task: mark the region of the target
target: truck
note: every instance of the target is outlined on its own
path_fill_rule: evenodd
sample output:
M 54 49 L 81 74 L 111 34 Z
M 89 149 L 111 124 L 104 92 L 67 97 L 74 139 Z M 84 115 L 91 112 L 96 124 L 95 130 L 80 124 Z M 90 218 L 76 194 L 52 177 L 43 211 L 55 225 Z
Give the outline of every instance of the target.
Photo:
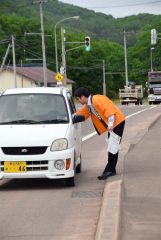
M 148 87 L 148 101 L 150 105 L 152 104 L 156 104 L 161 103 L 161 71 L 154 71 L 152 72 L 148 72 L 148 85 L 147 83 Z
M 133 82 L 131 83 L 129 83 L 128 86 L 124 86 L 124 88 L 123 89 L 119 89 L 119 95 L 120 103 L 123 105 L 128 105 L 130 103 L 135 103 L 135 105 L 139 105 L 140 103 L 142 106 L 143 100 L 143 86 L 141 85 L 135 85 L 135 83 Z

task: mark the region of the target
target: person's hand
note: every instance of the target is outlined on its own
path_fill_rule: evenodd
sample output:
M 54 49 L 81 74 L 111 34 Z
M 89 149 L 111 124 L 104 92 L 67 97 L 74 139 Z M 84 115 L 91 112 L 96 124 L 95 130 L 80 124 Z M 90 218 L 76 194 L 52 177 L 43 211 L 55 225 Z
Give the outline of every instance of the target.
M 72 118 L 73 123 L 77 123 L 80 122 L 85 121 L 85 119 L 84 115 L 78 115 L 74 114 L 73 113 Z

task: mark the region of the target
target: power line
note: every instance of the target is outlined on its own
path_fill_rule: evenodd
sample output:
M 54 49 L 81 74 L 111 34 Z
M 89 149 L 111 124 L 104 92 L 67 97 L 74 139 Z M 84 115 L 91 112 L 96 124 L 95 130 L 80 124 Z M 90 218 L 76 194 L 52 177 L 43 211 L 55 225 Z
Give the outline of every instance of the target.
M 21 48 L 26 52 L 30 54 L 35 57 L 40 58 L 41 57 L 43 57 L 34 52 L 30 50 L 26 49 L 27 48 L 23 46 L 16 41 L 15 45 L 16 43 L 16 47 L 17 46 Z
M 83 67 L 79 66 L 71 66 L 67 65 L 67 68 L 73 70 L 71 69 L 76 70 L 76 69 L 81 70 L 94 70 L 99 68 L 102 69 L 102 66 L 90 66 L 86 67 L 82 66 Z M 110 71 L 105 73 L 108 74 L 113 75 L 120 74 L 125 74 L 125 71 L 123 70 L 118 70 L 120 69 L 114 70 L 110 69 L 112 70 L 108 70 Z M 130 70 L 130 74 L 133 73 L 137 73 L 143 74 L 148 72 L 150 70 L 146 69 L 139 70 L 139 73 L 138 70 L 139 69 L 132 69 L 134 70 Z
M 25 44 L 23 43 L 19 40 L 15 39 L 15 44 L 19 47 L 21 48 L 26 52 L 30 54 L 35 57 L 41 58 L 42 57 L 41 54 L 36 53 L 32 48 L 31 50 L 31 46 L 29 44 Z M 1 40 L 0 41 L 0 45 L 3 44 L 7 44 L 12 40 L 10 39 L 3 39 Z M 55 64 L 54 63 L 53 61 L 50 61 L 50 57 L 47 58 L 48 62 Z
M 16 39 L 15 41 L 16 45 L 23 49 L 24 51 L 30 54 L 35 57 L 40 58 L 42 57 L 41 54 L 38 54 L 30 49 L 26 48 L 26 44 L 25 46 L 23 43 Z M 47 58 L 48 62 L 53 63 L 55 62 L 51 61 L 50 62 L 50 58 Z
M 35 57 L 39 57 L 41 56 L 29 50 L 25 50 L 27 49 L 25 48 L 21 45 L 16 42 L 16 45 L 19 46 L 19 47 L 24 49 L 25 51 L 26 52 L 27 52 L 33 56 Z
M 131 6 L 146 5 L 144 4 L 148 5 L 147 4 L 149 5 L 154 4 L 161 3 L 161 1 L 159 0 L 155 1 L 147 2 L 143 1 L 145 2 L 135 3 L 123 4 L 113 5 L 99 6 L 88 5 L 88 7 L 86 4 L 85 8 L 89 8 L 96 9 L 100 8 L 100 9 L 104 8 L 102 9 L 107 8 L 112 8 L 127 7 Z
M 3 39 L 5 40 L 1 40 L 0 43 L 1 44 L 8 44 L 10 41 L 10 39 Z
M 35 56 L 39 57 L 42 56 L 36 53 L 31 50 L 26 49 L 26 46 L 22 43 L 16 39 L 16 45 L 17 45 L 22 48 L 29 53 L 30 53 Z
M 89 69 L 87 70 L 92 69 L 90 70 L 98 69 L 102 69 L 102 66 L 91 66 L 85 67 L 81 66 L 83 67 L 75 66 L 71 66 L 67 65 L 67 67 L 70 69 L 74 69 L 85 70 Z

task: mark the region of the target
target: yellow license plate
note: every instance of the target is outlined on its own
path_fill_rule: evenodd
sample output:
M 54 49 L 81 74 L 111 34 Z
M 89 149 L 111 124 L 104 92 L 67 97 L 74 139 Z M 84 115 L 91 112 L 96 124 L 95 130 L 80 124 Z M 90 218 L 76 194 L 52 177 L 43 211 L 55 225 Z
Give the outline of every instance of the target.
M 21 162 L 17 161 L 13 161 L 11 162 L 4 162 L 4 172 L 7 173 L 22 173 L 26 172 L 26 162 L 24 161 L 19 161 Z

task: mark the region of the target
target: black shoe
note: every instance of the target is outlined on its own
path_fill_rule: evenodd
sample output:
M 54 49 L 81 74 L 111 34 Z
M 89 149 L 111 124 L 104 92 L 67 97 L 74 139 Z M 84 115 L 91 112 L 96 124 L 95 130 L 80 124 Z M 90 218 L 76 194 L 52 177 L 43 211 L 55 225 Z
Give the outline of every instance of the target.
M 117 175 L 116 174 L 116 172 L 108 172 L 110 171 L 104 173 L 100 176 L 98 176 L 98 179 L 101 180 L 105 180 L 109 177 Z

